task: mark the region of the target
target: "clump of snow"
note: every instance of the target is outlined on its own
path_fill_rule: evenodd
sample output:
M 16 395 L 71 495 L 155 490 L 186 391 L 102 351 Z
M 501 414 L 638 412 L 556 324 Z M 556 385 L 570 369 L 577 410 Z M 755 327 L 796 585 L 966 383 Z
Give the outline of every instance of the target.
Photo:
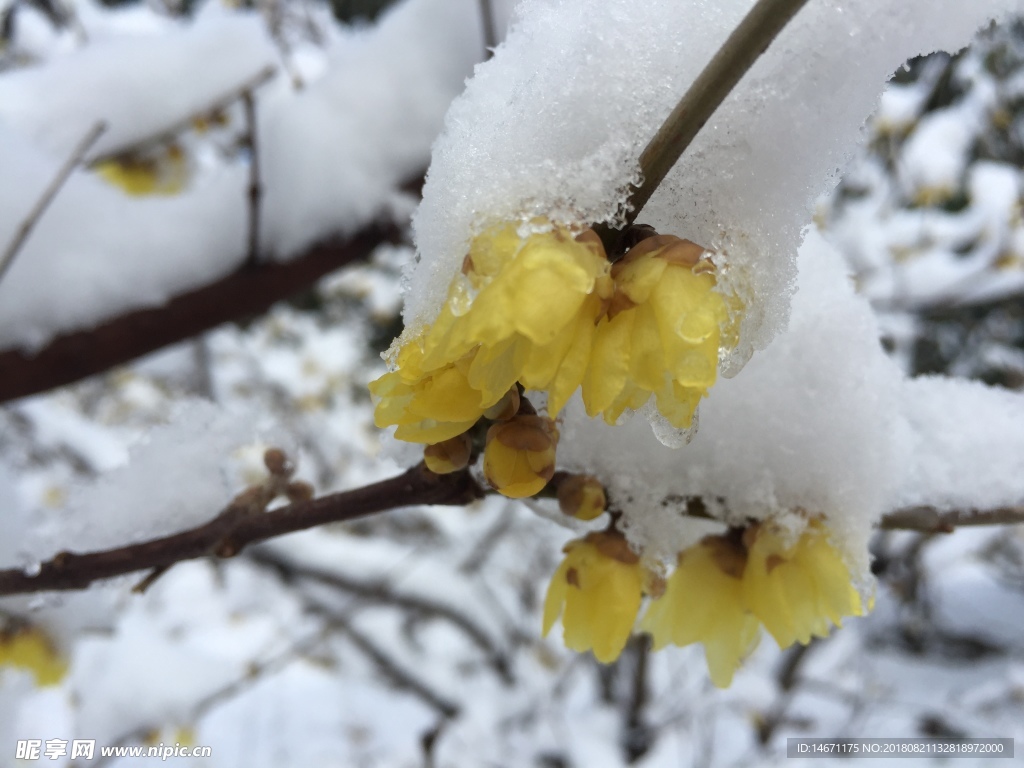
M 0 119 L 22 136 L 29 136 L 38 148 L 63 159 L 98 120 L 109 126 L 93 148 L 92 156 L 103 155 L 152 137 L 201 112 L 266 67 L 275 64 L 276 56 L 272 43 L 256 13 L 207 14 L 195 23 L 172 26 L 158 34 L 123 36 L 99 41 L 39 66 L 15 70 L 0 77 Z
M 448 114 L 445 131 L 436 145 L 422 205 L 414 223 L 420 262 L 411 272 L 405 317 L 409 326 L 431 321 L 436 314 L 472 236 L 493 221 L 543 215 L 567 224 L 617 220 L 627 184 L 636 179 L 638 154 L 692 81 L 752 4 L 747 0 L 707 3 L 648 2 L 534 2 L 522 3 L 518 21 L 494 59 L 481 67 Z M 859 0 L 841 4 L 809 3 L 722 105 L 654 196 L 640 220 L 725 253 L 726 285 L 738 291 L 747 303 L 740 346 L 726 371 L 733 374 L 754 348 L 763 348 L 785 324 L 796 275 L 796 250 L 813 201 L 844 165 L 883 83 L 910 55 L 963 45 L 980 24 L 1017 5 L 1007 0 L 965 3 L 954 0 L 918 0 L 892 5 Z
M 129 463 L 104 474 L 92 485 L 75 489 L 68 509 L 53 511 L 23 544 L 22 558 L 45 558 L 62 549 L 84 551 L 122 545 L 183 530 L 211 519 L 224 507 L 237 487 L 232 481 L 232 453 L 241 446 L 255 441 L 258 436 L 250 414 L 232 414 L 204 401 L 183 401 L 175 410 L 168 425 L 153 429 L 146 442 L 132 450 Z
M 872 524 L 884 508 L 900 470 L 895 459 L 898 447 L 889 437 L 895 420 L 901 375 L 878 342 L 877 323 L 867 303 L 855 294 L 843 259 L 820 235 L 810 230 L 800 253 L 800 283 L 788 328 L 735 378 L 717 383 L 701 407 L 701 426 L 691 443 L 676 450 L 665 450 L 639 419 L 617 428 L 582 416 L 580 408 L 566 418 L 559 447 L 559 461 L 598 473 L 622 508 L 627 534 L 644 552 L 667 560 L 708 531 L 706 524 L 682 518 L 685 497 L 702 497 L 721 518 L 738 524 L 747 519 L 778 518 L 795 509 L 824 516 L 849 555 L 862 569 L 866 564 L 866 543 Z
M 1002 506 L 1019 505 L 1024 498 L 1024 397 L 1020 393 L 989 386 L 979 382 L 939 377 L 922 377 L 905 381 L 899 408 L 907 422 L 912 442 L 900 467 L 900 485 L 893 503 L 893 507 L 927 505 L 946 510 L 994 509 Z

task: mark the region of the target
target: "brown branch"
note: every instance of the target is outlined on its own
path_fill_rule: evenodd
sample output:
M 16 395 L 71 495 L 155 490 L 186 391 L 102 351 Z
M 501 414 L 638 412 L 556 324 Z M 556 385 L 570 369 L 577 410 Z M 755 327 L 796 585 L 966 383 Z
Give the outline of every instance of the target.
M 987 510 L 970 509 L 966 510 L 941 511 L 929 506 L 917 506 L 894 511 L 883 516 L 878 526 L 881 530 L 910 530 L 931 533 L 951 532 L 958 527 L 993 525 L 1024 524 L 1024 506 L 1010 506 Z
M 0 280 L 2 280 L 8 268 L 36 225 L 75 169 L 81 163 L 84 156 L 106 129 L 106 124 L 98 121 L 76 146 L 20 225 L 14 237 L 0 256 Z
M 485 51 L 485 59 L 490 59 L 493 55 L 494 48 L 498 47 L 496 27 L 492 4 L 491 0 L 479 0 L 481 15 L 481 20 Z
M 255 100 L 252 90 L 248 90 L 242 96 L 247 126 L 247 134 L 245 142 L 249 152 L 249 175 L 248 198 L 249 207 L 247 265 L 250 269 L 256 267 L 259 261 L 260 206 L 262 194 L 260 175 L 258 140 Z
M 281 263 L 264 263 L 253 269 L 243 268 L 217 281 L 174 298 L 162 307 L 134 311 L 114 318 L 94 328 L 59 336 L 34 356 L 15 349 L 0 351 L 0 403 L 72 383 L 177 342 L 190 338 L 223 323 L 262 313 L 274 303 L 302 290 L 333 270 L 366 257 L 382 242 L 395 242 L 401 237 L 397 226 L 389 224 L 373 224 L 345 241 L 335 240 L 316 245 L 295 259 Z
M 94 582 L 147 569 L 157 569 L 182 561 L 208 556 L 233 557 L 248 545 L 281 535 L 333 522 L 340 522 L 411 505 L 464 505 L 481 496 L 482 492 L 466 471 L 439 476 L 418 465 L 393 478 L 359 488 L 289 505 L 269 512 L 255 513 L 239 504 L 230 505 L 211 521 L 196 528 L 160 538 L 108 550 L 85 553 L 60 552 L 31 574 L 21 569 L 0 570 L 0 596 L 27 593 L 84 589 Z
M 808 0 L 758 0 L 695 80 L 638 158 L 642 180 L 639 186 L 630 186 L 625 220 L 627 225 L 632 223 L 675 164 L 719 106 L 761 55 Z M 598 230 L 610 253 L 614 250 L 618 233 L 602 225 Z

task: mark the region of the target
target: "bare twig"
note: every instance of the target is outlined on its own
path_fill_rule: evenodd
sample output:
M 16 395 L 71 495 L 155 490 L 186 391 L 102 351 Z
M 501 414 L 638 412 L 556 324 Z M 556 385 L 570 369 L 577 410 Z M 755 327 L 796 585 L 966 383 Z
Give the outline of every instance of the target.
M 74 170 L 82 161 L 85 155 L 106 129 L 106 124 L 101 121 L 95 124 L 75 147 L 72 152 L 18 228 L 14 237 L 0 257 L 0 280 L 2 280 L 8 268 L 36 225 Z
M 942 512 L 932 507 L 920 506 L 897 510 L 883 516 L 878 527 L 883 530 L 911 530 L 932 533 L 950 532 L 959 527 L 973 526 L 1019 524 L 1024 522 L 1024 506 L 1010 506 L 987 510 L 956 510 Z
M 173 123 L 162 129 L 158 133 L 132 143 L 115 147 L 88 159 L 91 164 L 113 159 L 125 154 L 129 154 L 146 149 L 173 137 L 191 125 L 198 117 L 222 111 L 248 93 L 250 93 L 273 78 L 277 70 L 276 65 L 267 65 L 256 73 L 216 98 L 200 109 L 184 118 Z
M 332 617 L 331 625 L 346 635 L 354 645 L 374 662 L 382 674 L 398 687 L 407 690 L 436 710 L 439 714 L 448 719 L 456 717 L 460 710 L 457 705 L 434 691 L 414 674 L 382 651 L 365 635 L 360 632 L 344 617 Z
M 247 556 L 258 563 L 272 567 L 281 575 L 287 578 L 299 577 L 327 585 L 378 604 L 390 605 L 413 614 L 434 617 L 446 620 L 465 633 L 472 642 L 486 654 L 491 665 L 507 685 L 514 681 L 508 659 L 497 647 L 487 632 L 463 613 L 444 603 L 425 597 L 405 594 L 394 589 L 387 582 L 380 580 L 361 580 L 333 571 L 295 562 L 274 552 L 269 547 L 260 547 L 250 551 Z
M 242 96 L 247 126 L 247 135 L 246 142 L 249 152 L 249 177 L 248 198 L 249 206 L 247 266 L 251 269 L 257 266 L 259 259 L 260 206 L 262 194 L 260 172 L 257 125 L 255 106 L 255 100 L 252 90 L 248 90 Z
M 515 519 L 513 515 L 502 513 L 481 537 L 468 555 L 459 566 L 458 570 L 462 573 L 470 576 L 480 571 L 482 567 L 497 546 L 507 535 L 514 525 Z
M 648 662 L 652 646 L 652 637 L 646 633 L 630 638 L 629 647 L 633 659 L 632 684 L 628 693 L 628 704 L 624 713 L 623 748 L 627 762 L 632 765 L 647 754 L 654 743 L 655 735 L 645 715 L 645 711 L 650 699 Z
M 410 505 L 463 505 L 481 496 L 482 492 L 466 471 L 438 476 L 419 465 L 396 477 L 356 489 L 289 505 L 263 514 L 233 503 L 207 524 L 183 532 L 118 548 L 82 554 L 63 551 L 30 572 L 19 569 L 0 570 L 0 595 L 82 589 L 97 581 L 148 569 L 158 569 L 186 560 L 209 556 L 225 558 L 237 555 L 247 545 L 285 534 L 329 523 L 349 520 Z
M 629 195 L 630 210 L 626 212 L 626 223 L 631 224 L 704 125 L 748 70 L 808 0 L 759 0 L 699 75 L 641 154 L 639 162 L 643 182 L 637 187 L 631 187 Z M 609 248 L 614 247 L 616 232 L 601 227 L 601 236 Z
M 497 44 L 497 36 L 492 4 L 491 0 L 479 0 L 481 15 L 481 20 L 485 51 L 485 59 L 490 59 Z

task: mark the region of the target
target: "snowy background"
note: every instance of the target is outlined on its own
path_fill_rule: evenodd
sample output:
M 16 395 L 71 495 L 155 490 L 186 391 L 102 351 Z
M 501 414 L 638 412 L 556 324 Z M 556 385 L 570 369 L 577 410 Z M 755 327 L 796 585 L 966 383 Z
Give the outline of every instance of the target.
M 395 474 L 418 458 L 375 431 L 366 384 L 385 370 L 379 356 L 400 329 L 405 279 L 407 320 L 428 319 L 468 236 L 492 218 L 557 210 L 564 220 L 613 218 L 636 151 L 750 3 L 651 3 L 644 13 L 610 1 L 602 17 L 577 2 L 527 2 L 511 38 L 444 117 L 487 51 L 481 3 L 474 0 L 404 0 L 380 12 L 373 3 L 270 0 L 251 9 L 217 1 L 99 6 L 90 1 L 0 0 L 0 254 L 76 144 L 99 119 L 108 125 L 0 279 L 0 349 L 40 350 L 53 339 L 214 281 L 247 259 L 250 150 L 238 89 L 272 66 L 274 74 L 255 89 L 261 182 L 260 258 L 287 261 L 317 241 L 394 220 L 408 235 L 257 318 L 247 318 L 73 386 L 6 404 L 0 411 L 0 566 L 30 567 L 59 549 L 110 547 L 202 523 L 262 473 L 262 448 L 284 447 L 319 493 L 357 486 Z M 711 687 L 699 648 L 648 653 L 639 639 L 609 668 L 540 637 L 539 603 L 570 532 L 523 505 L 492 496 L 467 508 L 411 509 L 278 539 L 229 561 L 177 564 L 140 597 L 133 576 L 78 594 L 0 600 L 0 766 L 13 765 L 16 739 L 87 738 L 102 744 L 209 744 L 214 757 L 177 763 L 216 766 L 698 766 L 784 763 L 786 737 L 1024 736 L 1024 531 L 1018 526 L 940 534 L 878 533 L 871 539 L 877 610 L 812 646 L 781 652 L 766 638 L 726 692 Z M 600 470 L 621 498 L 650 487 L 661 493 L 726 490 L 746 514 L 769 502 L 827 504 L 858 544 L 872 515 L 902 506 L 987 507 L 1024 502 L 1024 217 L 1024 26 L 1007 17 L 958 54 L 913 55 L 967 43 L 976 27 L 1015 3 L 941 3 L 949 11 L 924 14 L 924 1 L 890 13 L 857 1 L 839 23 L 836 4 L 821 3 L 737 93 L 648 212 L 663 230 L 706 239 L 732 255 L 737 286 L 757 300 L 744 334 L 751 362 L 709 399 L 685 473 L 640 418 L 629 425 L 636 467 L 598 452 L 579 418 L 563 434 L 564 461 Z M 44 686 L 10 651 L 27 636 L 55 654 L 60 681 Z M 409 222 L 420 201 L 403 186 L 430 164 L 434 160 L 415 220 L 415 246 Z M 665 521 L 637 519 L 630 536 L 661 538 Z M 494 27 L 503 39 L 513 3 L 493 2 Z M 819 53 L 827 33 L 851 38 L 826 58 Z M 837 91 L 834 79 L 851 70 L 855 85 Z M 696 21 L 680 34 L 668 14 Z M 848 108 L 828 112 L 837 92 Z

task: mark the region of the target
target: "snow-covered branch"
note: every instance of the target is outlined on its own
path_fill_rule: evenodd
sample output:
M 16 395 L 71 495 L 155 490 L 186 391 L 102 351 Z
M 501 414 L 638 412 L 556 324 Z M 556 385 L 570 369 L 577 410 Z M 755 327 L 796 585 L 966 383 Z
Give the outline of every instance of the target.
M 164 569 L 176 563 L 205 556 L 233 557 L 248 545 L 281 535 L 329 523 L 350 520 L 392 509 L 415 505 L 461 505 L 480 497 L 481 491 L 466 471 L 440 476 L 417 466 L 396 477 L 359 488 L 289 505 L 267 512 L 254 511 L 243 494 L 208 523 L 186 531 L 122 547 L 82 554 L 63 551 L 39 566 L 39 570 L 9 569 L 0 571 L 0 595 L 82 589 L 96 581 L 148 569 Z
M 266 262 L 253 267 L 246 266 L 221 279 L 175 297 L 161 307 L 128 312 L 93 328 L 57 337 L 35 355 L 16 348 L 0 352 L 0 403 L 55 388 L 104 371 L 166 346 L 195 336 L 226 322 L 262 313 L 272 305 L 308 287 L 325 275 L 341 267 L 365 259 L 379 244 L 398 241 L 401 232 L 394 224 L 378 223 L 363 229 L 347 240 L 335 240 L 315 245 L 300 256 L 287 262 Z

